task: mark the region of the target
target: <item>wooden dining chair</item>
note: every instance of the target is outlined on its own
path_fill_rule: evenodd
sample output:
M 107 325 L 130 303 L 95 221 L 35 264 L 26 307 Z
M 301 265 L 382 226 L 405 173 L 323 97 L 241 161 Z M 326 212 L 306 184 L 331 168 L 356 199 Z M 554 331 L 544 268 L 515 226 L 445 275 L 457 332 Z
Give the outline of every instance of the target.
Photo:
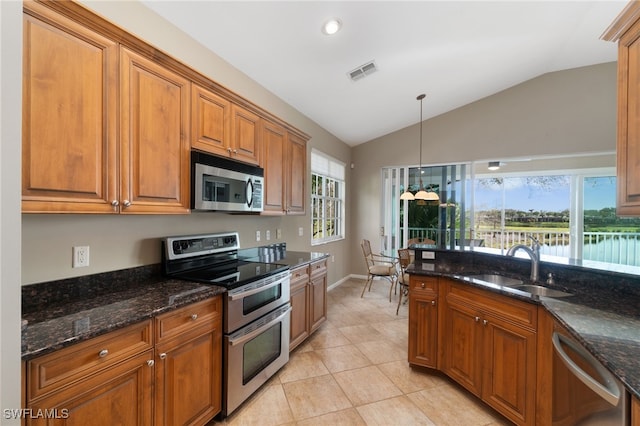
M 367 281 L 366 281 L 362 291 L 361 297 L 363 297 L 365 291 L 368 285 L 370 291 L 374 278 L 379 277 L 386 279 L 390 282 L 389 297 L 389 301 L 391 301 L 392 292 L 396 285 L 398 276 L 397 259 L 393 257 L 382 255 L 372 254 L 369 240 L 363 239 L 361 245 L 368 272 Z
M 398 257 L 399 261 L 400 271 L 397 282 L 400 287 L 397 309 L 396 310 L 396 315 L 398 315 L 400 305 L 401 305 L 404 295 L 408 298 L 409 290 L 409 274 L 406 273 L 406 268 L 410 265 L 411 261 L 411 250 L 407 249 L 398 249 Z

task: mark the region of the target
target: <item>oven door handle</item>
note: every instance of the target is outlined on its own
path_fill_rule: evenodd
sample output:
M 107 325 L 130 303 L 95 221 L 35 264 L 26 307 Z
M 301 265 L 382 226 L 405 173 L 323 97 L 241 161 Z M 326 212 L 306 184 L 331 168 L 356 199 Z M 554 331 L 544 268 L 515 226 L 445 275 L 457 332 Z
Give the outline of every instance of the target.
M 275 318 L 271 321 L 255 330 L 239 338 L 235 339 L 229 338 L 229 345 L 232 346 L 238 345 L 250 340 L 263 332 L 265 328 L 270 327 L 281 321 L 286 315 L 288 315 L 292 308 L 289 306 L 282 314 Z M 284 332 L 289 332 L 285 330 Z
M 277 280 L 272 283 L 267 284 L 250 290 L 239 292 L 235 294 L 228 294 L 229 300 L 234 301 L 242 299 L 245 297 L 250 296 L 276 286 L 282 283 L 282 280 Z
M 614 376 L 607 370 L 589 353 L 585 349 L 566 337 L 554 331 L 552 338 L 553 345 L 556 352 L 569 370 L 588 387 L 598 395 L 613 406 L 617 406 L 621 397 L 620 389 Z M 608 386 L 604 386 L 592 377 L 576 364 L 566 353 L 561 346 L 561 341 L 582 357 L 601 375 L 606 382 Z

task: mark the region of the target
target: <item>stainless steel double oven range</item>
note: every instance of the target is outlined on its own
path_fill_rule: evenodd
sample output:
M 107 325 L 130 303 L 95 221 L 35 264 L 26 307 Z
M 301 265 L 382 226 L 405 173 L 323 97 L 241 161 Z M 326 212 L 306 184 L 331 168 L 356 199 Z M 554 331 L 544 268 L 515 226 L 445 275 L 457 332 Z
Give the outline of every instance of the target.
M 165 275 L 175 278 L 213 284 L 227 288 L 224 298 L 223 325 L 223 416 L 227 416 L 283 366 L 289 361 L 290 307 L 289 301 L 290 291 L 289 266 L 243 260 L 239 255 L 239 235 L 235 232 L 215 234 L 169 237 L 163 240 L 163 267 Z

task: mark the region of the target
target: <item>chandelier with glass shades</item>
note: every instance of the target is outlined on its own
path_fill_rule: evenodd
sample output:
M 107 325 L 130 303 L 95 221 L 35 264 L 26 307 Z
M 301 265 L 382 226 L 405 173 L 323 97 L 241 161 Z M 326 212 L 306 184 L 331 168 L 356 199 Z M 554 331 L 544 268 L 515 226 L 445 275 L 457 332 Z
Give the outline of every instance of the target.
M 439 195 L 431 189 L 431 185 L 428 192 L 423 188 L 422 175 L 422 146 L 423 104 L 423 99 L 427 96 L 424 94 L 419 94 L 416 99 L 420 101 L 420 142 L 419 165 L 419 189 L 415 195 L 409 191 L 409 187 L 400 197 L 401 200 L 411 200 L 434 201 L 439 201 Z

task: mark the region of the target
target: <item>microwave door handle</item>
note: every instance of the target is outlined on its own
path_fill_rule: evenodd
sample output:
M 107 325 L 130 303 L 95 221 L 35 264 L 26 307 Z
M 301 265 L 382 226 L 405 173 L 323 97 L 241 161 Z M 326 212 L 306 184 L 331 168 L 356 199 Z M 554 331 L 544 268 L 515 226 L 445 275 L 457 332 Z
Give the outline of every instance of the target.
M 253 201 L 253 191 L 254 191 L 252 179 L 250 177 L 247 181 L 246 188 L 245 187 L 247 201 L 247 205 L 250 209 L 251 208 Z
M 276 324 L 282 320 L 286 315 L 288 315 L 292 308 L 288 307 L 286 311 L 285 311 L 280 315 L 268 323 L 263 325 L 257 329 L 251 332 L 246 335 L 236 339 L 230 338 L 229 343 L 230 346 L 234 346 L 245 342 L 255 337 L 263 332 L 268 328 Z
M 588 387 L 603 399 L 613 406 L 617 406 L 621 397 L 620 390 L 613 375 L 603 367 L 599 363 L 592 355 L 569 339 L 554 331 L 552 338 L 552 343 L 555 350 L 567 368 Z M 607 383 L 607 388 L 592 377 L 576 364 L 573 361 L 566 353 L 561 346 L 561 342 L 565 344 L 582 357 L 592 367 L 600 374 Z

